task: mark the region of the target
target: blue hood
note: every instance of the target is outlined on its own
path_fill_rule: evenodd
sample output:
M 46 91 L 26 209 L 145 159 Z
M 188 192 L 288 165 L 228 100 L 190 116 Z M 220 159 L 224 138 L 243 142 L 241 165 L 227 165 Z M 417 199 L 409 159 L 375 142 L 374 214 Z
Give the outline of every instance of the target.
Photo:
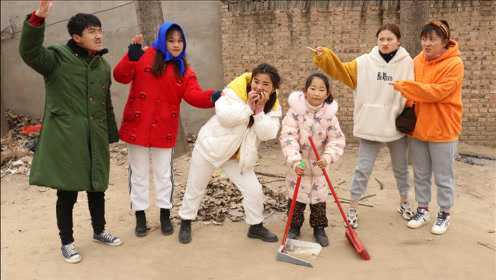
M 152 44 L 153 49 L 154 48 L 163 54 L 164 60 L 166 63 L 171 61 L 176 62 L 179 68 L 179 72 L 181 76 L 184 76 L 185 68 L 185 63 L 184 58 L 186 55 L 186 40 L 185 35 L 181 27 L 177 24 L 171 22 L 165 21 L 160 27 L 156 39 Z M 182 51 L 179 56 L 175 57 L 168 52 L 166 44 L 166 35 L 168 30 L 173 26 L 179 29 L 183 38 L 184 43 L 184 47 Z

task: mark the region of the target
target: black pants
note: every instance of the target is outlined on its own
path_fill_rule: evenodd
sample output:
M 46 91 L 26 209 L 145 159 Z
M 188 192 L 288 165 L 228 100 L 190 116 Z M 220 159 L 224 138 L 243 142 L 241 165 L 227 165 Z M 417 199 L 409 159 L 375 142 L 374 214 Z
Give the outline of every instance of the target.
M 57 223 L 62 244 L 64 245 L 72 243 L 74 241 L 73 234 L 73 207 L 77 200 L 78 192 L 76 191 L 67 191 L 57 190 L 57 196 L 56 211 Z M 92 225 L 94 233 L 97 234 L 103 232 L 106 223 L 104 215 L 105 215 L 105 203 L 104 192 L 87 192 L 88 200 L 88 205 L 91 217 Z
M 311 227 L 328 227 L 328 220 L 326 216 L 326 202 L 320 202 L 322 203 L 310 204 L 310 223 Z M 291 223 L 291 227 L 299 228 L 303 225 L 304 219 L 304 211 L 306 207 L 306 204 L 296 201 L 296 203 Z M 288 204 L 288 214 L 291 203 L 291 199 L 289 199 Z

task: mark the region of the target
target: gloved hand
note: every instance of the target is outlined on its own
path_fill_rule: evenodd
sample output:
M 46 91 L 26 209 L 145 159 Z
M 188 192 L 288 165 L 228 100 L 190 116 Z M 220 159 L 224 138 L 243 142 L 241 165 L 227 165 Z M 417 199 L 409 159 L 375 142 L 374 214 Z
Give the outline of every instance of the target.
M 130 61 L 138 61 L 144 53 L 143 49 L 141 44 L 133 43 L 129 45 L 128 50 L 128 57 Z
M 222 95 L 222 91 L 218 90 L 217 90 L 211 95 L 211 99 L 212 103 L 216 104 L 215 103 Z

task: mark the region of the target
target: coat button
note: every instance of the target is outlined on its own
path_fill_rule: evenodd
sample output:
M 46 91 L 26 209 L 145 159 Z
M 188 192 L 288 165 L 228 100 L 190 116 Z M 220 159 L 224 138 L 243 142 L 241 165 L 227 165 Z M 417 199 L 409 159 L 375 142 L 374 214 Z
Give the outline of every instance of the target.
M 141 99 L 145 99 L 146 97 L 146 93 L 144 92 L 140 92 L 139 95 L 140 100 Z
M 176 112 L 172 112 L 171 114 L 172 118 L 176 118 L 177 117 L 177 113 Z
M 141 114 L 141 112 L 140 111 L 136 111 L 134 114 L 135 118 L 140 118 Z

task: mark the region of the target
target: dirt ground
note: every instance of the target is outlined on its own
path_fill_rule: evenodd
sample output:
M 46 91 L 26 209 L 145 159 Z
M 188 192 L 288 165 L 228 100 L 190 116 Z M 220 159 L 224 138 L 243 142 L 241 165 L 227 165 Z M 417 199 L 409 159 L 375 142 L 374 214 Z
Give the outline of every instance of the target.
M 344 236 L 344 227 L 334 202 L 329 198 L 327 210 L 330 226 L 327 230 L 331 243 L 313 262 L 313 269 L 275 261 L 278 243 L 267 243 L 246 238 L 247 224 L 226 222 L 222 226 L 197 222 L 193 224 L 193 242 L 187 245 L 178 244 L 176 227 L 173 235 L 166 237 L 155 229 L 145 238 L 134 237 L 134 216 L 129 207 L 127 166 L 113 164 L 111 170 L 111 185 L 106 194 L 106 208 L 107 228 L 125 242 L 121 247 L 111 248 L 92 242 L 92 233 L 85 193 L 81 193 L 74 212 L 75 238 L 83 258 L 79 265 L 66 264 L 61 257 L 55 218 L 55 190 L 29 186 L 25 175 L 8 175 L 1 179 L 1 279 L 27 279 L 33 280 L 48 279 L 294 279 L 434 279 L 493 279 L 496 274 L 496 161 L 486 160 L 483 167 L 455 161 L 456 183 L 456 195 L 450 228 L 444 236 L 436 236 L 430 233 L 430 225 L 412 231 L 395 211 L 399 202 L 387 150 L 383 149 L 377 161 L 369 183 L 368 194 L 377 194 L 363 202 L 374 206 L 360 208 L 360 221 L 359 236 L 371 255 L 371 260 L 367 262 L 358 258 Z M 356 148 L 348 147 L 341 161 L 332 168 L 331 175 L 338 192 L 344 199 L 349 197 L 348 190 L 356 159 Z M 278 146 L 272 141 L 261 148 L 261 161 L 256 170 L 283 175 L 282 157 Z M 179 188 L 183 188 L 188 170 L 188 155 L 176 159 L 176 181 Z M 267 216 L 266 225 L 281 237 L 285 220 L 283 213 Z M 496 157 L 496 149 L 464 145 L 460 145 L 459 151 Z M 148 211 L 148 219 L 154 228 L 158 228 L 158 210 L 154 207 Z M 310 225 L 304 224 L 302 239 L 313 241 Z M 273 188 L 284 188 L 284 181 L 271 183 Z M 434 192 L 432 210 L 437 211 Z M 411 202 L 415 201 L 412 191 Z

